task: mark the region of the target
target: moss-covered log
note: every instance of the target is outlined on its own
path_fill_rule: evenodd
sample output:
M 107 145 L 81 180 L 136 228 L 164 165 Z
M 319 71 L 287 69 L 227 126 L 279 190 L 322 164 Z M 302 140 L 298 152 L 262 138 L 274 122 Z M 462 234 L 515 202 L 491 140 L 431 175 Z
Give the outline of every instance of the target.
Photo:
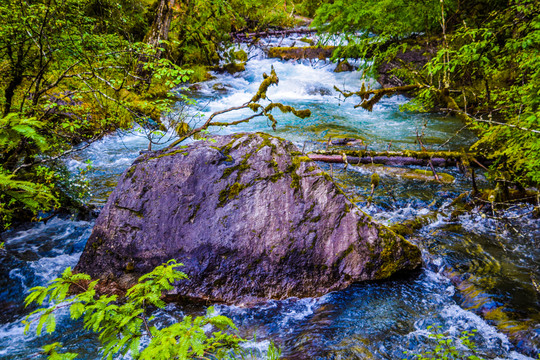
M 488 165 L 487 161 L 473 153 L 466 153 L 446 151 L 429 152 L 427 151 L 411 151 L 407 150 L 398 152 L 392 151 L 384 151 L 380 152 L 361 150 L 332 150 L 326 151 L 321 150 L 307 154 L 312 160 L 333 163 L 345 163 L 345 158 L 347 163 L 352 164 L 379 164 L 399 166 L 413 165 L 424 166 L 428 166 L 430 162 L 434 167 L 444 167 L 457 166 L 458 163 L 475 165 Z M 477 161 L 471 161 L 472 158 Z
M 273 30 L 269 30 L 265 31 L 248 33 L 240 32 L 232 33 L 230 37 L 238 41 L 244 41 L 248 39 L 259 38 L 273 36 L 285 36 L 293 34 L 301 34 L 316 33 L 318 29 L 308 28 L 300 28 L 302 29 L 294 28 L 296 29 Z
M 283 60 L 297 59 L 318 59 L 323 60 L 331 57 L 333 53 L 336 48 L 335 46 L 311 46 L 307 47 L 273 47 L 268 50 L 268 58 L 279 58 Z
M 437 212 L 429 212 L 428 214 L 422 215 L 415 218 L 406 220 L 390 225 L 389 228 L 394 232 L 399 235 L 406 237 L 412 235 L 417 231 L 421 229 L 425 226 L 429 225 L 437 221 Z

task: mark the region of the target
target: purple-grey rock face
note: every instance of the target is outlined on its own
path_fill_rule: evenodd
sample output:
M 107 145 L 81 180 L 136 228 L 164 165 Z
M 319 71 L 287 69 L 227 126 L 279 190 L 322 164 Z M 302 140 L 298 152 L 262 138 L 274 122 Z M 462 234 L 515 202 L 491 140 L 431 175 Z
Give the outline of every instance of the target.
M 343 193 L 319 167 L 288 141 L 258 133 L 216 137 L 215 142 L 202 141 L 166 152 L 155 152 L 140 156 L 123 175 L 100 215 L 76 269 L 106 280 L 124 289 L 133 284 L 139 276 L 152 270 L 155 266 L 174 258 L 186 265 L 182 269 L 190 278 L 178 283 L 175 290 L 180 296 L 232 303 L 244 303 L 273 298 L 320 296 L 328 292 L 344 288 L 354 282 L 387 278 L 395 273 L 418 268 L 422 261 L 417 247 L 372 220 L 352 204 Z

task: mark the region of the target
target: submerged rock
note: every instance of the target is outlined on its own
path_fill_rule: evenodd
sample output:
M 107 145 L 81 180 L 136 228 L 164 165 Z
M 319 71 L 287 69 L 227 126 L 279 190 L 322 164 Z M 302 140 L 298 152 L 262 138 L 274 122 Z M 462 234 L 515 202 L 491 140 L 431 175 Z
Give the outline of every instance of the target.
M 265 299 L 319 296 L 359 281 L 385 279 L 396 273 L 416 269 L 422 263 L 418 248 L 372 220 L 352 204 L 343 193 L 323 171 L 290 142 L 263 134 L 255 133 L 220 137 L 164 152 L 153 152 L 140 156 L 123 175 L 99 217 L 76 269 L 106 280 L 108 284 L 124 289 L 134 283 L 138 277 L 173 257 L 186 265 L 183 269 L 190 279 L 178 283 L 174 291 L 178 296 L 234 303 L 249 303 Z
M 346 72 L 348 72 L 356 70 L 357 69 L 346 60 L 344 60 L 339 62 L 334 70 L 335 73 Z
M 245 67 L 246 63 L 245 61 L 243 62 L 233 62 L 226 64 L 222 66 L 217 66 L 211 69 L 219 73 L 223 73 L 226 72 L 232 75 L 236 73 L 245 71 Z
M 306 88 L 306 93 L 309 95 L 316 95 L 327 96 L 332 94 L 332 90 L 330 88 L 326 87 L 323 85 L 312 85 L 307 87 Z

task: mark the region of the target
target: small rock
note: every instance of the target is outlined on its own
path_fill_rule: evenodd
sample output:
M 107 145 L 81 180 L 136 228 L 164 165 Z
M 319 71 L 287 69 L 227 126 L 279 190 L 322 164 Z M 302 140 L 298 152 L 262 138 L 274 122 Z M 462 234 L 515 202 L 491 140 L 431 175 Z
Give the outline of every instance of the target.
M 334 71 L 336 73 L 353 71 L 357 69 L 346 60 L 344 60 L 339 62 Z

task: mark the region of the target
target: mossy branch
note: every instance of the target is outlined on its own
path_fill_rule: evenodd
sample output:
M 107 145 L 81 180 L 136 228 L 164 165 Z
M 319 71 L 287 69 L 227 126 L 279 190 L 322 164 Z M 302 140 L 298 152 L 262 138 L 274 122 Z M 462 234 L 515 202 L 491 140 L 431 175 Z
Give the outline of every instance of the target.
M 340 93 L 346 98 L 350 97 L 354 95 L 359 96 L 362 100 L 361 104 L 355 105 L 355 108 L 361 107 L 371 112 L 373 110 L 373 106 L 382 99 L 383 96 L 388 95 L 392 95 L 398 92 L 406 92 L 423 88 L 426 85 L 420 84 L 415 84 L 395 87 L 369 90 L 371 89 L 366 89 L 364 83 L 363 83 L 360 91 L 354 92 L 350 92 L 344 91 L 334 86 L 334 89 Z
M 164 150 L 168 150 L 184 141 L 188 138 L 204 131 L 213 126 L 217 126 L 221 127 L 237 125 L 241 123 L 246 123 L 256 117 L 265 116 L 271 121 L 274 131 L 277 125 L 277 121 L 271 113 L 274 108 L 278 108 L 283 113 L 291 113 L 300 118 L 304 119 L 312 115 L 309 109 L 298 110 L 290 106 L 279 103 L 272 102 L 265 106 L 258 103 L 261 99 L 267 99 L 266 93 L 270 86 L 279 84 L 279 79 L 272 65 L 270 76 L 263 73 L 263 80 L 260 85 L 257 92 L 248 103 L 234 107 L 215 112 L 208 117 L 204 124 L 185 133 L 178 139 L 167 146 Z M 223 114 L 242 109 L 251 109 L 255 114 L 249 116 L 239 120 L 231 122 L 219 122 L 213 121 L 215 117 Z
M 468 159 L 469 159 L 479 166 L 485 168 L 485 165 L 489 165 L 488 161 L 474 153 L 467 153 L 447 151 L 413 151 L 409 150 L 399 151 L 379 151 L 357 150 L 340 150 L 320 150 L 307 154 L 312 160 L 333 163 L 345 163 L 346 160 L 348 164 L 378 164 L 404 166 L 409 165 L 429 166 L 440 167 L 457 166 L 458 163 L 466 163 L 470 166 Z
M 263 73 L 263 77 L 264 79 L 261 83 L 257 92 L 250 101 L 250 103 L 256 103 L 260 100 L 262 99 L 266 99 L 266 93 L 268 89 L 271 85 L 278 85 L 279 81 L 279 79 L 272 65 L 270 76 L 265 73 Z

